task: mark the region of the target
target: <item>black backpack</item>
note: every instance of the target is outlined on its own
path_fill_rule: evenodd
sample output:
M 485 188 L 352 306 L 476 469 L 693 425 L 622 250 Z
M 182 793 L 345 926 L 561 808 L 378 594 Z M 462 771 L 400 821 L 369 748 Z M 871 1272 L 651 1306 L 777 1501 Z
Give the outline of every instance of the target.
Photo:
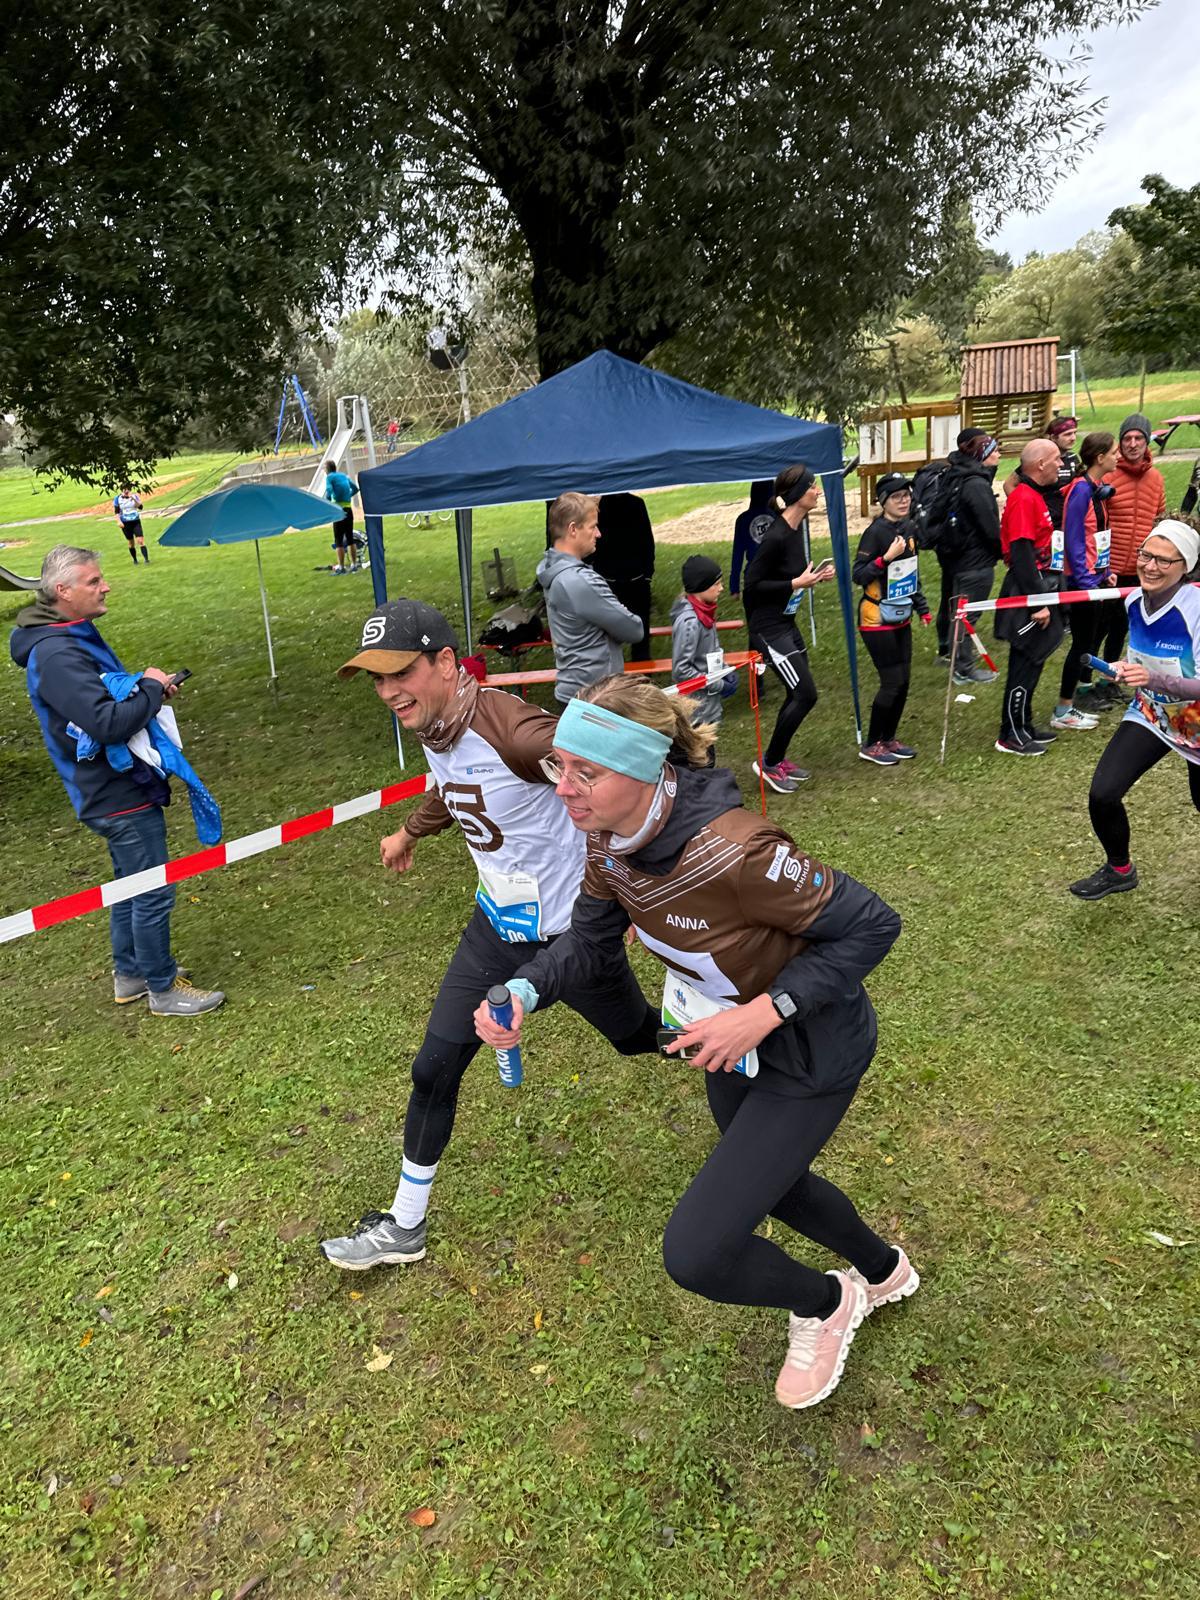
M 947 461 L 934 461 L 922 468 L 914 478 L 912 516 L 915 526 L 918 548 L 935 551 L 943 559 L 956 555 L 965 541 L 965 531 L 960 527 L 959 504 L 963 481 L 961 475 L 953 473 Z

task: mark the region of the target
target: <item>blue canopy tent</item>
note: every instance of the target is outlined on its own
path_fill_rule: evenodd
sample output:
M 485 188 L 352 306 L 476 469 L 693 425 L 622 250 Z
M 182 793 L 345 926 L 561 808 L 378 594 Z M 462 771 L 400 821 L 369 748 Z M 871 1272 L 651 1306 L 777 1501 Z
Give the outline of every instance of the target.
M 809 422 L 718 395 L 601 350 L 526 392 L 400 458 L 359 474 L 376 604 L 387 598 L 382 516 L 412 511 L 455 510 L 467 648 L 471 648 L 472 543 L 471 512 L 474 508 L 555 497 L 568 487 L 593 494 L 772 477 L 785 465 L 801 459 L 823 478 L 849 658 L 856 719 L 860 723 L 850 552 L 844 504 L 842 434 L 836 425 Z

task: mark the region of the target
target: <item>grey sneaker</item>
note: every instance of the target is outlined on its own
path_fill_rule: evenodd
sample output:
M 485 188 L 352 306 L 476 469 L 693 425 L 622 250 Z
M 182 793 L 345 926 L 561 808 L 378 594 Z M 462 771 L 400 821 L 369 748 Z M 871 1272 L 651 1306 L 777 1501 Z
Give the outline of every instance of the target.
M 967 673 L 962 673 L 956 669 L 953 674 L 953 680 L 956 685 L 983 684 L 989 684 L 995 681 L 999 674 L 978 664 L 971 667 Z
M 360 1219 L 359 1225 L 352 1235 L 323 1240 L 318 1247 L 328 1262 L 343 1270 L 364 1271 L 379 1265 L 406 1264 L 420 1261 L 426 1254 L 426 1219 L 413 1228 L 401 1227 L 390 1213 L 369 1212 Z
M 149 991 L 145 978 L 121 973 L 113 969 L 114 998 L 117 1004 L 124 1005 L 134 1002 L 146 996 Z
M 149 992 L 149 1009 L 154 1015 L 177 1016 L 188 1016 L 215 1010 L 225 1002 L 225 994 L 220 991 L 205 991 L 194 986 L 180 972 L 169 989 Z
M 783 770 L 782 765 L 774 767 L 759 763 L 756 759 L 752 764 L 752 769 L 756 776 L 761 776 L 766 786 L 778 793 L 785 794 L 794 793 L 799 786 L 799 780 L 792 778 Z

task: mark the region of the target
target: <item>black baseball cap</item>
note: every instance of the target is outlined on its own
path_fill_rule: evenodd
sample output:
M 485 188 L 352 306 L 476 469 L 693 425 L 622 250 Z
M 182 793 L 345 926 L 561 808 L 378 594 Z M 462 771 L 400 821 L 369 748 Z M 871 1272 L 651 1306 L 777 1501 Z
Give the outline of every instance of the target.
M 436 609 L 420 601 L 401 597 L 379 606 L 366 620 L 363 626 L 359 651 L 336 672 L 339 678 L 348 679 L 360 670 L 389 674 L 404 671 L 419 655 L 448 647 L 459 652 L 458 640 L 446 618 Z
M 912 481 L 901 473 L 892 473 L 883 476 L 879 479 L 876 488 L 876 499 L 881 505 L 891 496 L 907 490 L 911 492 L 912 486 Z

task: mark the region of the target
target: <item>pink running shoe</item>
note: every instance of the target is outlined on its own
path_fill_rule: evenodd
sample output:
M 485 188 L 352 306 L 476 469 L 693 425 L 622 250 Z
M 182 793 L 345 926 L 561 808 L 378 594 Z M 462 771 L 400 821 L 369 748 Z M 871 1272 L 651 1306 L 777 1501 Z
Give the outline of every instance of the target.
M 775 1385 L 776 1399 L 788 1409 L 807 1409 L 823 1400 L 837 1387 L 843 1372 L 849 1347 L 866 1314 L 866 1295 L 862 1287 L 843 1272 L 828 1273 L 841 1285 L 841 1299 L 835 1311 L 828 1319 L 798 1317 L 789 1313 L 789 1348 Z
M 878 1284 L 870 1283 L 856 1268 L 850 1268 L 846 1276 L 863 1289 L 866 1298 L 865 1315 L 869 1316 L 876 1309 L 885 1305 L 895 1303 L 915 1293 L 920 1283 L 919 1276 L 902 1248 L 896 1247 L 898 1254 L 898 1263 L 888 1277 Z

